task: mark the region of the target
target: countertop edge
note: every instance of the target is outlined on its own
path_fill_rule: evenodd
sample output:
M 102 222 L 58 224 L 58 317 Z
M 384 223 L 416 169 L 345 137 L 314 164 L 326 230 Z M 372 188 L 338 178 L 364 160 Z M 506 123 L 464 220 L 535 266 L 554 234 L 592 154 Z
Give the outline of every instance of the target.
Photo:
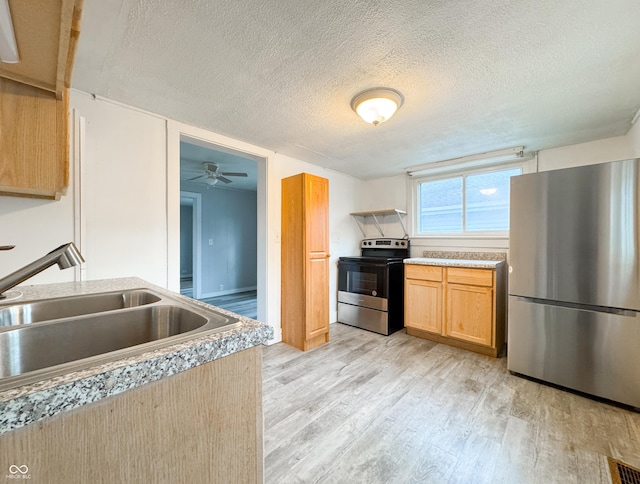
M 229 312 L 220 308 L 214 308 L 218 311 L 236 317 L 241 323 L 240 327 L 207 335 L 197 335 L 192 339 L 134 356 L 107 363 L 99 364 L 89 368 L 10 389 L 0 392 L 0 434 L 8 432 L 56 415 L 61 412 L 74 409 L 173 375 L 232 354 L 263 344 L 273 337 L 273 328 L 267 324 Z M 40 298 L 57 297 L 62 293 L 75 294 L 86 294 L 108 290 L 147 287 L 174 297 L 179 296 L 206 309 L 209 305 L 179 295 L 138 278 L 123 278 L 79 283 L 66 283 L 43 285 Z M 30 299 L 39 292 L 38 286 L 17 287 Z
M 419 258 L 409 258 L 404 260 L 404 264 L 415 265 L 426 265 L 446 267 L 484 268 L 489 269 L 496 269 L 506 262 L 502 261 L 494 260 L 477 260 L 455 259 L 427 258 Z

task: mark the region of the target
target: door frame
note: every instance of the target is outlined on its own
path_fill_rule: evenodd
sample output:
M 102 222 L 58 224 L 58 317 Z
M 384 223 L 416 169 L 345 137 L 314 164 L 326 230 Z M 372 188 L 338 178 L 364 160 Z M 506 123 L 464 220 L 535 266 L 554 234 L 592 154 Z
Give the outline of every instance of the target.
M 200 299 L 202 292 L 202 269 L 201 271 L 202 259 L 202 195 L 199 193 L 184 191 L 180 191 L 180 205 L 182 205 L 182 200 L 186 199 L 191 202 L 192 210 L 192 219 L 193 223 L 192 228 L 192 246 L 193 252 L 192 267 L 193 289 L 193 299 Z
M 268 276 L 269 272 L 268 261 L 268 200 L 267 191 L 268 169 L 273 152 L 199 128 L 171 120 L 167 120 L 167 259 L 167 285 L 170 290 L 179 292 L 180 277 L 179 226 L 180 170 L 180 141 L 183 140 L 220 150 L 229 150 L 247 158 L 254 159 L 257 163 L 258 174 L 257 189 L 257 319 L 268 323 L 269 305 L 269 293 Z

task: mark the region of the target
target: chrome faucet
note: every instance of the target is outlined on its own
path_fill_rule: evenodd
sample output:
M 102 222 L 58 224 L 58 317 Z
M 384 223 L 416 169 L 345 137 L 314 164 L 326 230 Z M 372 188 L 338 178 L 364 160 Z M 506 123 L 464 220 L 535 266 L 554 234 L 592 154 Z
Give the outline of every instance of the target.
M 72 241 L 55 249 L 44 256 L 3 278 L 0 278 L 0 300 L 6 297 L 5 292 L 41 272 L 56 263 L 61 270 L 76 266 L 84 262 L 84 259 Z

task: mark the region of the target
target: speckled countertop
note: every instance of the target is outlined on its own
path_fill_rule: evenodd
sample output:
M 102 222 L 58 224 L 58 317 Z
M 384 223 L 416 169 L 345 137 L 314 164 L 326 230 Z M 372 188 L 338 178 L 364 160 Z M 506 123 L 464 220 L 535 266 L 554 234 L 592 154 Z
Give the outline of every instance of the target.
M 241 324 L 231 329 L 212 333 L 195 333 L 192 339 L 185 340 L 139 354 L 85 368 L 0 391 L 0 434 L 58 414 L 143 385 L 264 343 L 273 338 L 273 328 L 268 325 L 215 307 L 216 311 L 238 319 Z M 7 304 L 18 304 L 26 301 L 121 290 L 147 288 L 164 295 L 194 304 L 204 311 L 212 310 L 211 306 L 171 292 L 138 278 L 123 278 L 106 280 L 16 287 L 23 294 L 21 298 Z
M 404 260 L 404 264 L 441 266 L 448 267 L 482 268 L 491 269 L 495 269 L 505 262 L 501 261 L 491 260 L 451 259 L 443 258 L 409 258 Z

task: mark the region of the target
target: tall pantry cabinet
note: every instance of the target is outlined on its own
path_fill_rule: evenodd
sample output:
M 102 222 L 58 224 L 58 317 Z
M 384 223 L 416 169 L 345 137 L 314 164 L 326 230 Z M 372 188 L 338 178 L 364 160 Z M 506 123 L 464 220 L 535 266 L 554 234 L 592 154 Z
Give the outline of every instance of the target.
M 281 313 L 282 337 L 284 342 L 302 350 L 308 350 L 329 341 L 329 270 L 328 203 L 329 187 L 327 179 L 305 173 L 282 179 L 282 230 L 281 253 Z

